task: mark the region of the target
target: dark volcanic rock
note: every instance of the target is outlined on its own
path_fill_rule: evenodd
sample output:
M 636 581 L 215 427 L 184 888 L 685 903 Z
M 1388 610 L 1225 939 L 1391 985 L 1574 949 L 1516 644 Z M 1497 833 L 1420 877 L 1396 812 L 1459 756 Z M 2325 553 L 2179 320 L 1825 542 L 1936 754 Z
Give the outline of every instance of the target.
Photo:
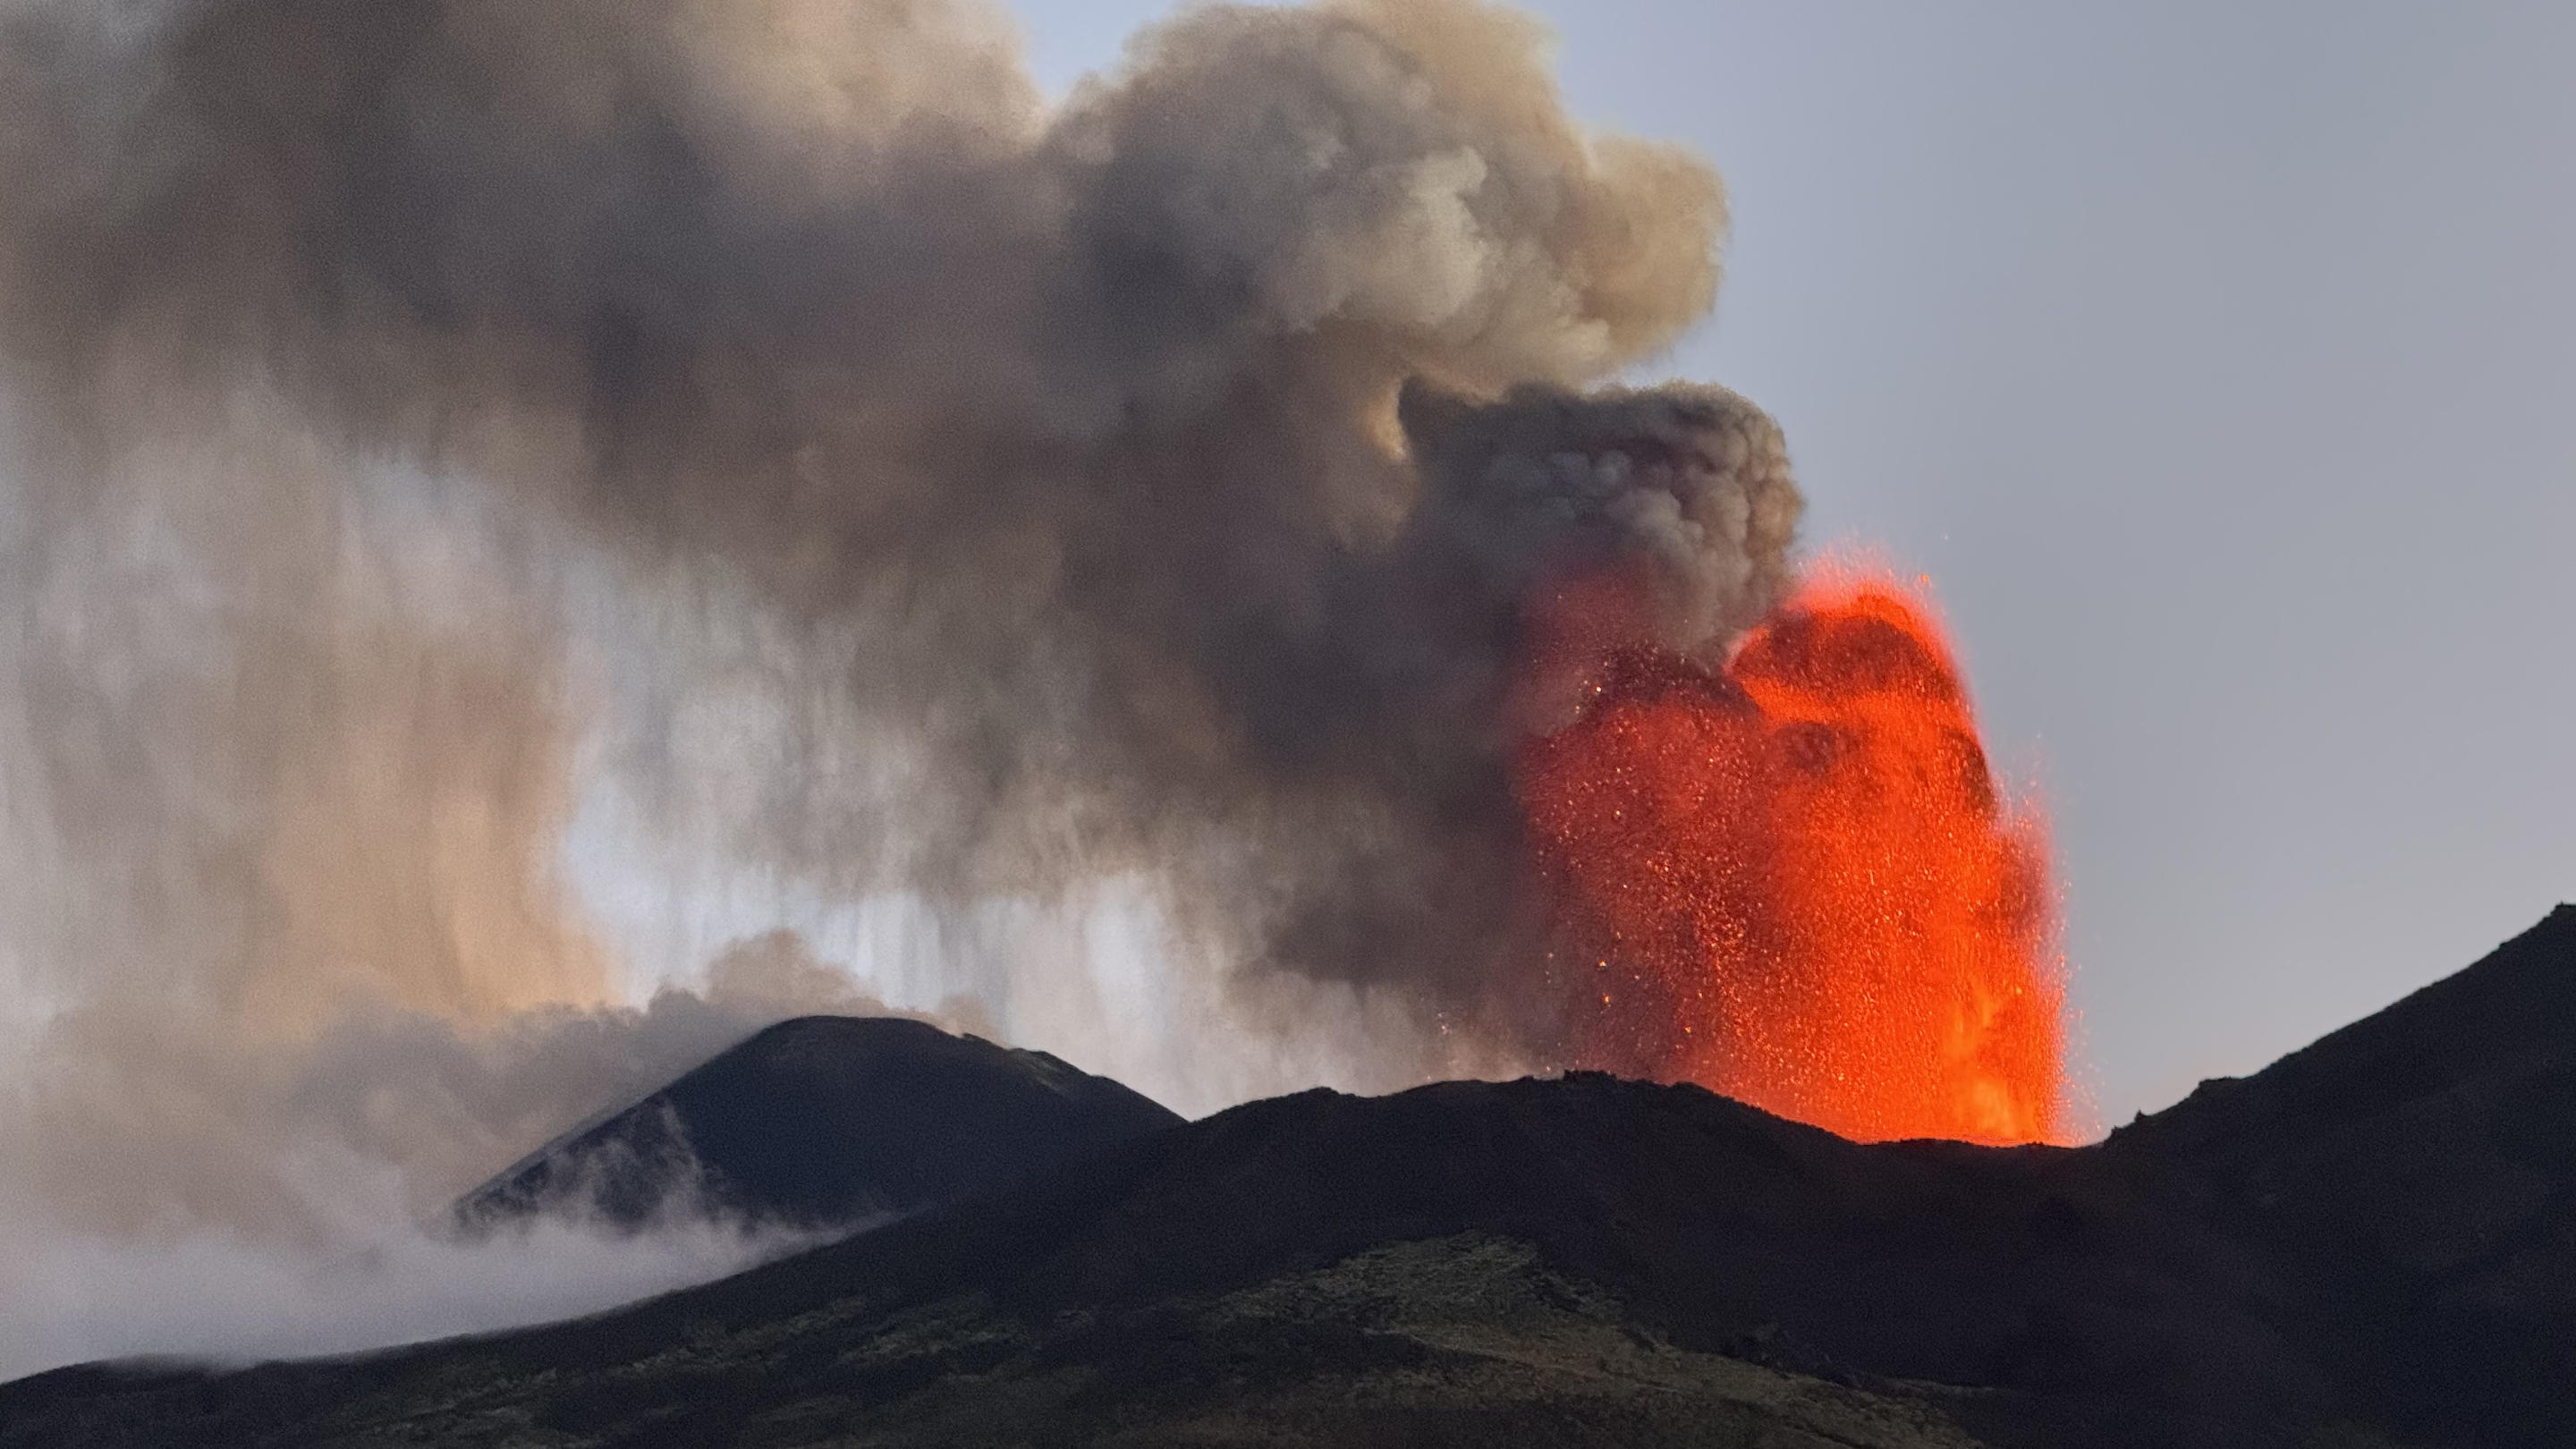
M 819 1228 L 899 1215 L 978 1193 L 1090 1150 L 1181 1123 L 1177 1115 L 1115 1081 L 1086 1074 L 1045 1053 L 1011 1049 L 907 1019 L 826 1017 L 796 1019 L 767 1028 L 633 1106 L 552 1142 L 461 1199 L 454 1212 L 463 1225 L 478 1230 L 547 1212 L 594 1216 L 633 1229 L 671 1212 L 706 1212 L 752 1221 Z
M 23 1445 L 1264 1443 L 1282 1445 L 1409 1444 L 2030 1446 L 2034 1449 L 2453 1449 L 2567 1446 L 2576 1369 L 2576 1091 L 2576 911 L 2564 910 L 2478 967 L 2242 1082 L 2217 1084 L 2098 1148 L 1993 1150 L 1930 1142 L 1862 1147 L 1693 1089 L 1597 1078 L 1431 1086 L 1380 1100 L 1302 1093 L 1113 1146 L 1025 1181 L 732 1279 L 583 1322 L 336 1363 L 276 1365 L 237 1373 L 82 1368 L 0 1389 L 0 1449 Z
M 2406 1435 L 2432 1443 L 2576 1445 L 2576 907 L 2566 907 L 2481 962 L 2246 1078 L 2207 1082 L 2181 1105 L 2115 1133 L 2103 1153 L 2126 1162 L 2156 1164 L 2195 1186 L 2190 1211 L 2264 1257 L 2295 1307 L 2282 1321 L 2341 1381 L 2358 1386 L 2371 1409 Z

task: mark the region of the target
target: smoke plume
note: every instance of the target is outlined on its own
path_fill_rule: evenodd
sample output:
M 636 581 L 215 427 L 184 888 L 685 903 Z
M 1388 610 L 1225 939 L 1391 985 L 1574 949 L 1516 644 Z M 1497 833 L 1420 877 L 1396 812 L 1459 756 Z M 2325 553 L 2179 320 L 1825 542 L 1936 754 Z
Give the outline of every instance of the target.
M 54 1166 L 51 1211 L 93 1200 L 147 1230 L 304 1222 L 312 1203 L 284 1162 L 315 1141 L 451 1191 L 676 1054 L 675 1004 L 647 1010 L 566 864 L 565 840 L 613 819 L 629 857 L 937 922 L 938 965 L 888 997 L 961 1009 L 1193 1108 L 1328 1076 L 1353 1086 L 1562 1061 L 1569 1050 L 1509 771 L 1514 744 L 1572 706 L 1530 663 L 1533 601 L 1568 581 L 1618 579 L 1640 643 L 1710 660 L 1782 596 L 1799 501 L 1771 421 L 1716 387 L 1603 387 L 1678 338 L 1713 302 L 1726 213 L 1716 175 L 1680 151 L 1584 129 L 1563 113 L 1534 24 L 1476 0 L 1197 7 L 1139 37 L 1117 69 L 1050 103 L 1020 71 L 1007 18 L 964 0 L 0 0 L 0 349 L 14 462 L 0 529 L 13 631 L 0 665 L 8 939 L 30 1072 L 9 1133 Z M 1065 925 L 1113 938 L 1162 1010 L 1147 1029 L 1077 1009 L 1034 938 Z M 62 1143 L 101 1143 L 157 1180 L 126 1184 Z

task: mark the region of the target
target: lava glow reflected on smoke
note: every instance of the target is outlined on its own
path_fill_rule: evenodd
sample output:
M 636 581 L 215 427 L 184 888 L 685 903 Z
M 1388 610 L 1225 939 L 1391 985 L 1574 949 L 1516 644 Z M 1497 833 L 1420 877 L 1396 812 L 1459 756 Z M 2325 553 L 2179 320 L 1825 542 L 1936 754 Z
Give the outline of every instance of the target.
M 2070 1135 L 2063 1070 L 2063 975 L 2044 821 L 1996 789 L 1954 659 L 1927 597 L 1877 568 L 1834 563 L 1821 568 L 1714 673 L 1660 650 L 1593 651 L 1580 714 L 1562 729 L 1533 739 L 1520 760 L 1519 789 L 1543 865 L 1561 893 L 1560 967 L 1585 995 L 1578 1050 L 1593 1066 L 1690 1082 L 1859 1140 L 1938 1137 L 1993 1143 L 2064 1140 Z M 1559 655 L 1592 637 L 1603 598 L 1566 595 L 1554 622 Z

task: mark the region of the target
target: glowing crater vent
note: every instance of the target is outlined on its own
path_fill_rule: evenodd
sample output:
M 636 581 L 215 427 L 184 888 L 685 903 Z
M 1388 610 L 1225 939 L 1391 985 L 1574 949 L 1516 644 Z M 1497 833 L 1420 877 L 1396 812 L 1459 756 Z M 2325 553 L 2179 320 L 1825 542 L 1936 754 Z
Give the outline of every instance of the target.
M 1596 655 L 1579 716 L 1524 748 L 1517 785 L 1543 867 L 1560 892 L 1559 966 L 1581 993 L 1577 1050 L 1594 1065 L 1666 1080 L 1686 1080 L 1859 1140 L 1940 1137 L 1991 1143 L 2064 1140 L 2070 1135 L 2063 1069 L 2063 969 L 2044 820 L 1996 788 L 1957 667 L 1928 598 L 1877 568 L 1838 564 L 1820 568 L 1713 673 L 1665 651 L 1616 648 Z

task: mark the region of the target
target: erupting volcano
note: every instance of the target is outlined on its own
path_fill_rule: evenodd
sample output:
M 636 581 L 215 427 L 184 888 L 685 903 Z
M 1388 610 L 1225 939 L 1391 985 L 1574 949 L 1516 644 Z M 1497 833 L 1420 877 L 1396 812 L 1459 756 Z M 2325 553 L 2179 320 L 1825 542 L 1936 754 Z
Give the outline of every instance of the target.
M 1623 1072 L 1689 1081 L 1862 1141 L 1937 1136 L 1992 1144 L 2065 1139 L 2061 965 L 2044 822 L 1996 788 L 1957 667 L 1928 598 L 1882 570 L 1835 563 L 1818 569 L 1714 671 L 1664 650 L 1628 647 L 1591 651 L 1581 713 L 1561 730 L 1531 739 L 1518 762 L 1518 787 L 1543 866 L 1561 894 L 1559 968 L 1596 986 L 1577 1049 L 1594 1063 Z M 1595 638 L 1610 594 L 1576 589 L 1559 596 L 1547 629 L 1560 656 Z

